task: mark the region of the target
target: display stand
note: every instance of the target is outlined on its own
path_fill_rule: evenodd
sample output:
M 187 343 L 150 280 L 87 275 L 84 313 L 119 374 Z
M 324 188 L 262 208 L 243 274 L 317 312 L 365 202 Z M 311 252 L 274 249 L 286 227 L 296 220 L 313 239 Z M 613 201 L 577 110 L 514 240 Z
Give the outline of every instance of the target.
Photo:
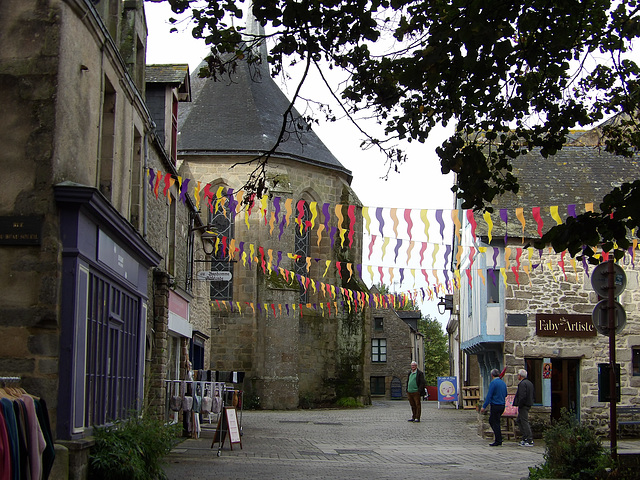
M 242 445 L 236 410 L 234 407 L 224 407 L 223 412 L 219 419 L 212 443 L 211 448 L 218 442 L 218 447 L 217 456 L 221 456 L 221 450 L 224 444 L 228 431 L 229 435 L 229 441 L 231 450 L 233 450 L 233 444 L 239 444 L 242 450 Z

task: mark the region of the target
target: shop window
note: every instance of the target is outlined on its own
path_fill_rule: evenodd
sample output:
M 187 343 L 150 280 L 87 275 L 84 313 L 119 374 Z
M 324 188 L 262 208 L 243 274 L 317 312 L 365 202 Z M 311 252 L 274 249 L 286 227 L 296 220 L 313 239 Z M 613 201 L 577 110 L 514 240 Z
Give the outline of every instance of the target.
M 640 346 L 636 346 L 632 347 L 632 375 L 635 376 L 640 376 Z
M 536 404 L 542 404 L 543 384 L 542 386 L 543 376 L 543 369 L 544 363 L 543 359 L 533 358 L 535 359 L 529 358 L 525 360 L 525 368 L 527 371 L 527 378 L 533 383 L 534 387 L 534 398 Z
M 487 303 L 492 304 L 499 303 L 500 299 L 499 290 L 500 280 L 499 282 L 500 270 L 498 269 L 488 269 L 487 272 L 486 284 L 487 290 Z
M 385 376 L 371 376 L 370 379 L 370 391 L 371 395 L 385 395 Z
M 383 331 L 383 317 L 374 317 L 374 331 L 380 332 Z
M 386 362 L 386 354 L 387 354 L 386 350 L 387 346 L 386 343 L 386 339 L 372 339 L 372 362 L 379 363 Z

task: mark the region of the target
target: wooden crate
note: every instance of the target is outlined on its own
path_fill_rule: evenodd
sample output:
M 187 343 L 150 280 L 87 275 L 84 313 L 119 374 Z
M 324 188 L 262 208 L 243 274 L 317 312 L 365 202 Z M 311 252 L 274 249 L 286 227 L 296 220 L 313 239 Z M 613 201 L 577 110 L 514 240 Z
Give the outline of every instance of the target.
M 480 388 L 477 386 L 467 386 L 462 388 L 462 403 L 463 409 L 476 409 L 480 398 Z

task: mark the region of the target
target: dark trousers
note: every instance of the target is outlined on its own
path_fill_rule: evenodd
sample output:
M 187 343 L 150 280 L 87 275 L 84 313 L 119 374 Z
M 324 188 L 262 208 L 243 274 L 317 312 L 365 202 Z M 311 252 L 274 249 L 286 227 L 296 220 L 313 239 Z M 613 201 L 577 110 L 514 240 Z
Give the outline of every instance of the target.
M 412 418 L 415 420 L 420 420 L 421 414 L 421 399 L 420 392 L 407 392 L 408 397 L 412 412 Z
M 500 444 L 501 444 L 503 440 L 501 430 L 501 417 L 505 409 L 505 405 L 497 405 L 491 404 L 490 410 L 489 423 L 494 433 L 494 442 Z
M 519 427 L 522 437 L 523 441 L 531 443 L 533 441 L 531 428 L 529 421 L 529 413 L 531 406 L 522 405 L 518 407 L 518 415 L 516 421 Z

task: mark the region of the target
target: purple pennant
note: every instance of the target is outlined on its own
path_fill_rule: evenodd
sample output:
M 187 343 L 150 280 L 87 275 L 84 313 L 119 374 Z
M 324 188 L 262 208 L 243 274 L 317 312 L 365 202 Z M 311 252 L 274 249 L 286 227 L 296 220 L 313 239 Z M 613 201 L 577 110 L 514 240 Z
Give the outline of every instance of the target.
M 401 286 L 404 280 L 404 268 L 401 268 L 399 269 L 400 273 L 400 284 Z
M 229 188 L 226 193 L 228 200 L 228 204 L 232 218 L 235 218 L 236 214 L 237 204 L 234 193 L 234 189 L 233 188 Z
M 334 248 L 336 233 L 337 235 L 337 229 L 334 225 L 333 227 L 332 225 L 331 230 L 330 236 L 331 240 L 331 247 L 332 249 Z
M 435 216 L 437 221 L 440 226 L 440 234 L 442 238 L 443 241 L 444 239 L 444 229 L 445 227 L 444 222 L 442 217 L 443 213 L 443 210 L 439 209 L 437 210 L 436 211 Z
M 155 171 L 151 168 L 149 168 L 149 180 L 150 188 L 153 190 L 155 186 L 155 175 L 156 177 Z
M 383 228 L 385 224 L 384 219 L 382 215 L 382 207 L 377 207 L 376 210 L 375 216 L 379 223 L 379 227 L 380 235 L 384 236 L 383 232 Z
M 448 285 L 449 283 L 448 269 L 447 271 L 446 267 L 443 271 L 445 279 L 445 285 Z
M 577 217 L 576 212 L 576 205 L 574 204 L 569 204 L 567 207 L 568 215 L 575 218 Z
M 426 295 L 423 287 L 420 288 L 422 295 L 422 300 L 424 303 L 425 297 Z
M 356 268 L 358 272 L 360 278 L 362 278 L 362 264 L 358 263 L 357 265 L 356 263 Z
M 287 312 L 287 316 L 291 315 L 290 314 L 289 308 L 289 304 L 285 304 L 286 312 Z
M 451 252 L 452 248 L 450 244 L 449 246 L 447 243 L 444 256 L 444 264 L 447 265 L 448 265 L 448 257 Z
M 286 216 L 283 215 L 279 227 L 279 235 L 278 239 L 281 240 L 281 237 L 283 233 L 286 223 Z
M 279 268 L 280 263 L 282 259 L 282 251 L 278 251 L 277 254 L 277 261 L 276 268 Z
M 505 235 L 504 240 L 506 245 L 508 238 L 508 210 L 506 209 L 500 209 L 500 217 L 505 224 Z
M 190 179 L 188 178 L 183 180 L 180 191 L 180 197 L 179 195 L 180 200 L 182 203 L 186 203 L 186 196 L 188 192 L 188 185 L 190 181 Z
M 494 252 L 493 255 L 493 269 L 496 269 L 497 265 L 497 258 L 499 254 L 499 250 L 497 247 L 493 247 Z
M 394 262 L 398 262 L 397 261 L 399 250 L 403 242 L 403 240 L 401 239 L 397 239 L 396 245 L 394 250 L 395 256 Z
M 259 313 L 262 313 L 262 308 L 259 302 L 257 305 Z
M 273 203 L 274 205 L 274 214 L 275 222 L 277 225 L 279 216 L 280 208 L 280 203 L 281 197 L 277 196 L 279 197 L 274 197 Z
M 324 226 L 326 231 L 330 230 L 329 229 L 330 215 L 329 209 L 330 205 L 329 203 L 324 203 L 322 207 L 322 211 L 324 216 Z
M 584 255 L 583 254 L 582 261 L 583 268 L 585 272 L 585 273 L 589 279 L 589 275 L 588 264 L 586 260 L 586 256 Z
M 494 285 L 497 285 L 496 277 L 495 276 L 494 269 L 490 269 L 489 272 L 490 276 L 492 277 L 492 281 Z M 445 271 L 446 273 L 446 270 Z
M 628 253 L 630 258 L 630 262 L 632 266 L 632 268 L 635 268 L 634 259 L 634 255 L 633 248 L 631 245 L 628 250 Z

